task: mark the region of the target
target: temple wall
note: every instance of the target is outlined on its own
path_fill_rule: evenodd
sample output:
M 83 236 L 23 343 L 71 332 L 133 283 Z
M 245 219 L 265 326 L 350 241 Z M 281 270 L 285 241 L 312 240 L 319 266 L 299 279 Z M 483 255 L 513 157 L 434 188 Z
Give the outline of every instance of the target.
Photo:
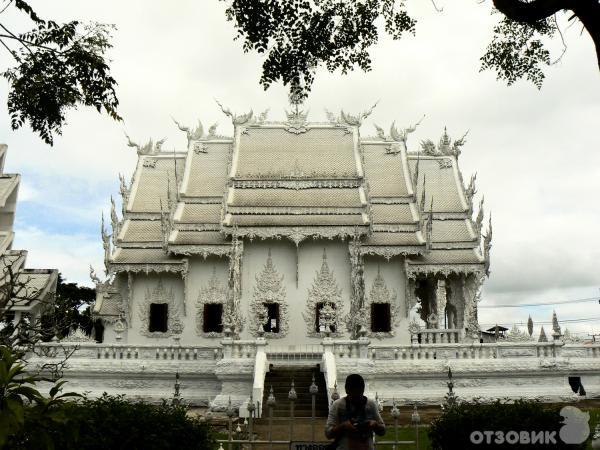
M 321 338 L 307 336 L 307 325 L 303 317 L 306 307 L 308 295 L 308 291 L 314 283 L 316 272 L 320 270 L 323 259 L 323 250 L 326 250 L 328 264 L 341 290 L 344 316 L 349 311 L 350 303 L 350 263 L 347 243 L 339 240 L 327 241 L 305 241 L 300 244 L 298 251 L 298 283 L 296 287 L 296 248 L 294 244 L 286 240 L 266 240 L 245 243 L 242 264 L 242 293 L 241 304 L 244 317 L 248 318 L 250 314 L 250 307 L 256 282 L 256 275 L 260 274 L 264 267 L 270 248 L 274 267 L 278 273 L 284 276 L 283 283 L 285 287 L 289 316 L 289 330 L 286 336 L 282 338 L 269 338 L 272 345 L 286 345 L 317 344 L 321 342 Z M 248 326 L 249 322 L 247 318 L 241 338 L 248 339 L 253 337 Z M 344 328 L 342 336 L 347 336 Z
M 184 306 L 184 283 L 179 274 L 163 273 L 159 275 L 154 273 L 146 274 L 139 273 L 134 275 L 132 284 L 133 288 L 131 319 L 131 325 L 123 334 L 122 343 L 126 343 L 132 345 L 147 344 L 162 345 L 173 345 L 177 343 L 172 336 L 166 337 L 149 337 L 142 334 L 142 331 L 145 327 L 141 318 L 141 313 L 143 306 L 147 301 L 146 297 L 148 292 L 156 289 L 160 279 L 166 293 L 170 293 L 172 289 L 175 303 L 179 306 L 179 316 L 183 324 L 183 330 L 181 334 L 181 343 L 190 342 L 194 342 L 195 326 L 193 311 L 189 304 Z
M 381 343 L 389 344 L 396 343 L 400 343 L 405 344 L 410 343 L 410 335 L 408 331 L 409 317 L 406 308 L 406 284 L 407 284 L 403 257 L 395 257 L 388 260 L 382 257 L 367 256 L 364 260 L 365 298 L 370 300 L 374 281 L 379 270 L 391 295 L 396 297 L 392 304 L 397 307 L 395 316 L 392 316 L 392 328 L 395 334 L 391 337 L 384 337 L 378 338 L 377 335 L 369 335 L 374 344 Z

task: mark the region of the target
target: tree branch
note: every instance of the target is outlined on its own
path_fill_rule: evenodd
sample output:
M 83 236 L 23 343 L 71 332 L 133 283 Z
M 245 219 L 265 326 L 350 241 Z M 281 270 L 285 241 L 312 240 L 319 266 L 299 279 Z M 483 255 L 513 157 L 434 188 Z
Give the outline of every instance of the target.
M 538 22 L 549 17 L 562 10 L 569 9 L 573 6 L 571 1 L 567 0 L 535 0 L 527 3 L 521 0 L 493 0 L 494 6 L 503 14 L 510 19 L 519 22 L 533 25 Z
M 529 2 L 525 2 L 522 0 L 493 0 L 494 6 L 508 18 L 515 21 L 532 25 L 539 21 L 547 18 L 562 10 L 570 10 L 582 23 L 590 35 L 595 45 L 597 60 L 600 69 L 600 2 L 596 0 L 536 0 Z

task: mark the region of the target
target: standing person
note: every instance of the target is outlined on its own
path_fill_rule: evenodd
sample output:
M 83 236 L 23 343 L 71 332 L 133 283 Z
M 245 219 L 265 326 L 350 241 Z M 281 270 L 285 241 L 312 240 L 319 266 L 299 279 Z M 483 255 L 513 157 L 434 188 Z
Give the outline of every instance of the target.
M 346 396 L 337 400 L 331 405 L 325 429 L 325 436 L 329 439 L 336 439 L 331 447 L 340 450 L 373 450 L 373 432 L 380 436 L 385 435 L 385 425 L 379 413 L 377 405 L 374 401 L 364 396 L 365 384 L 363 377 L 357 374 L 351 374 L 346 378 L 345 385 Z

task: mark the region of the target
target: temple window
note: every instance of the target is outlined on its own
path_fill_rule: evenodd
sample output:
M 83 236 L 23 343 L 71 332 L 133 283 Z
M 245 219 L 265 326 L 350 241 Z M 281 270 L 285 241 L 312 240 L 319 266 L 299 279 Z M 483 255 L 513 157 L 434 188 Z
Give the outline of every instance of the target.
M 391 332 L 391 318 L 390 303 L 371 303 L 371 332 Z
M 266 324 L 264 324 L 263 329 L 266 332 L 275 333 L 279 333 L 279 320 L 280 322 L 279 313 L 279 304 L 275 303 L 262 303 L 267 310 L 268 315 Z
M 94 323 L 93 326 L 93 330 L 95 339 L 97 343 L 102 343 L 104 338 L 104 326 L 101 320 L 97 319 Z
M 320 325 L 320 323 L 321 311 L 325 304 L 325 303 L 320 302 L 316 304 L 316 307 L 317 311 L 315 315 L 315 328 L 316 332 L 325 332 L 325 327 Z M 330 332 L 335 333 L 336 329 L 335 324 L 330 325 Z M 335 310 L 335 304 L 330 304 Z
M 207 333 L 212 332 L 220 333 L 223 332 L 222 318 L 223 312 L 223 305 L 219 303 L 210 303 L 204 305 L 203 318 L 203 332 Z
M 159 304 L 155 303 L 150 303 L 150 316 L 148 332 L 167 332 L 168 328 L 168 304 L 162 303 Z

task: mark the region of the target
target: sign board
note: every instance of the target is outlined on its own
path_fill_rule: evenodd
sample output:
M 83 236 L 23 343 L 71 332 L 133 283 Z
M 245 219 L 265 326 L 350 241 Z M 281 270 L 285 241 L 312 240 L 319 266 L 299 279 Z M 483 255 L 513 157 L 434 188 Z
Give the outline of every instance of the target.
M 290 450 L 326 450 L 330 442 L 290 442 Z

